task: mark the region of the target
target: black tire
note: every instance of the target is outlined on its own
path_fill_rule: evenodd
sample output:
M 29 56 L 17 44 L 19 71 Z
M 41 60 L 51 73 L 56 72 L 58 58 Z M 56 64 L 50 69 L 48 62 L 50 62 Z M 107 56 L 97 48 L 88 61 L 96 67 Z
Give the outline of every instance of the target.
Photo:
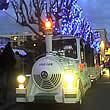
M 95 88 L 96 82 L 95 78 L 91 84 L 91 88 Z

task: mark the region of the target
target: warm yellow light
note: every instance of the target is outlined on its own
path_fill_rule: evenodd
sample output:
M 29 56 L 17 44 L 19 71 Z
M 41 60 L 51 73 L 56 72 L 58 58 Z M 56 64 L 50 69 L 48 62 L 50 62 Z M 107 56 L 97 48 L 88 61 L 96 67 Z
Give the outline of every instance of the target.
M 103 47 L 104 49 L 105 43 L 104 45 L 104 41 L 101 41 L 100 45 L 102 49 Z
M 69 89 L 73 89 L 73 84 L 72 83 L 68 83 L 67 88 Z
M 90 79 L 94 79 L 94 75 L 92 74 L 90 74 Z
M 17 39 L 17 37 L 14 37 L 14 41 L 18 40 Z
M 18 82 L 20 83 L 24 83 L 26 79 L 25 76 L 21 75 L 20 74 L 17 78 Z
M 64 88 L 71 89 L 73 89 L 74 76 L 73 73 L 66 73 L 64 76 Z
M 45 24 L 46 29 L 50 29 L 51 27 L 51 22 L 49 21 L 48 20 Z
M 105 69 L 105 74 L 106 72 L 107 76 L 110 76 L 109 71 L 109 69 Z
M 108 53 L 110 56 L 110 48 L 108 48 Z
M 52 22 L 47 19 L 45 22 L 45 28 L 48 29 L 52 29 Z
M 64 75 L 64 81 L 69 82 L 70 82 L 70 83 L 74 81 L 74 77 L 73 73 L 68 73 Z
M 24 84 L 19 84 L 19 89 L 24 89 Z

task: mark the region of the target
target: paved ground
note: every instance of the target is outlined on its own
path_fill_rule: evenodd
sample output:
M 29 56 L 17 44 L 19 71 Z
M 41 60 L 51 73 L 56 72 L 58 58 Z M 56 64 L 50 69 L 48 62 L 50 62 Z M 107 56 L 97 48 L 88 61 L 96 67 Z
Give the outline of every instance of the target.
M 97 80 L 95 86 L 94 84 L 94 88 L 91 88 L 88 92 L 86 98 L 85 103 L 82 108 L 82 110 L 110 110 L 110 77 L 109 76 L 105 74 L 101 79 Z
M 110 110 L 110 77 L 106 75 L 104 75 L 101 79 L 97 80 L 93 87 L 89 89 L 86 95 L 83 106 L 81 106 L 81 110 Z M 11 93 L 7 94 L 11 97 L 8 97 L 7 103 L 4 104 L 0 106 L 0 110 L 45 110 L 43 109 L 48 110 L 77 110 L 75 106 L 71 105 L 55 104 L 38 104 L 28 105 L 28 109 L 23 106 L 25 105 L 17 105 L 15 102 L 15 97 L 12 96 L 14 96 L 13 93 Z

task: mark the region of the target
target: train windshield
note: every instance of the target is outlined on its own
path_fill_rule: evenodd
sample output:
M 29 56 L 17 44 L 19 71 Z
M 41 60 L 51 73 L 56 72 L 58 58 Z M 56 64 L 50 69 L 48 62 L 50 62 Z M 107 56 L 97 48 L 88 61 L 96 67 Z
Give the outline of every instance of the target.
M 53 40 L 52 43 L 53 47 L 53 51 L 59 51 L 63 50 L 65 54 L 66 57 L 70 57 L 76 59 L 77 57 L 77 46 L 76 39 L 63 39 L 59 40 Z

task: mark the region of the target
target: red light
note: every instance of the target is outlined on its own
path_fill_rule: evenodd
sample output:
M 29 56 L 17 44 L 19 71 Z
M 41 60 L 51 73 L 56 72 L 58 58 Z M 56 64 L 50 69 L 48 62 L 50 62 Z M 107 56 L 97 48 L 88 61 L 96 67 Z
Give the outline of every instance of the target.
M 52 29 L 52 22 L 53 21 L 46 19 L 45 23 L 44 27 L 45 25 L 45 29 Z

